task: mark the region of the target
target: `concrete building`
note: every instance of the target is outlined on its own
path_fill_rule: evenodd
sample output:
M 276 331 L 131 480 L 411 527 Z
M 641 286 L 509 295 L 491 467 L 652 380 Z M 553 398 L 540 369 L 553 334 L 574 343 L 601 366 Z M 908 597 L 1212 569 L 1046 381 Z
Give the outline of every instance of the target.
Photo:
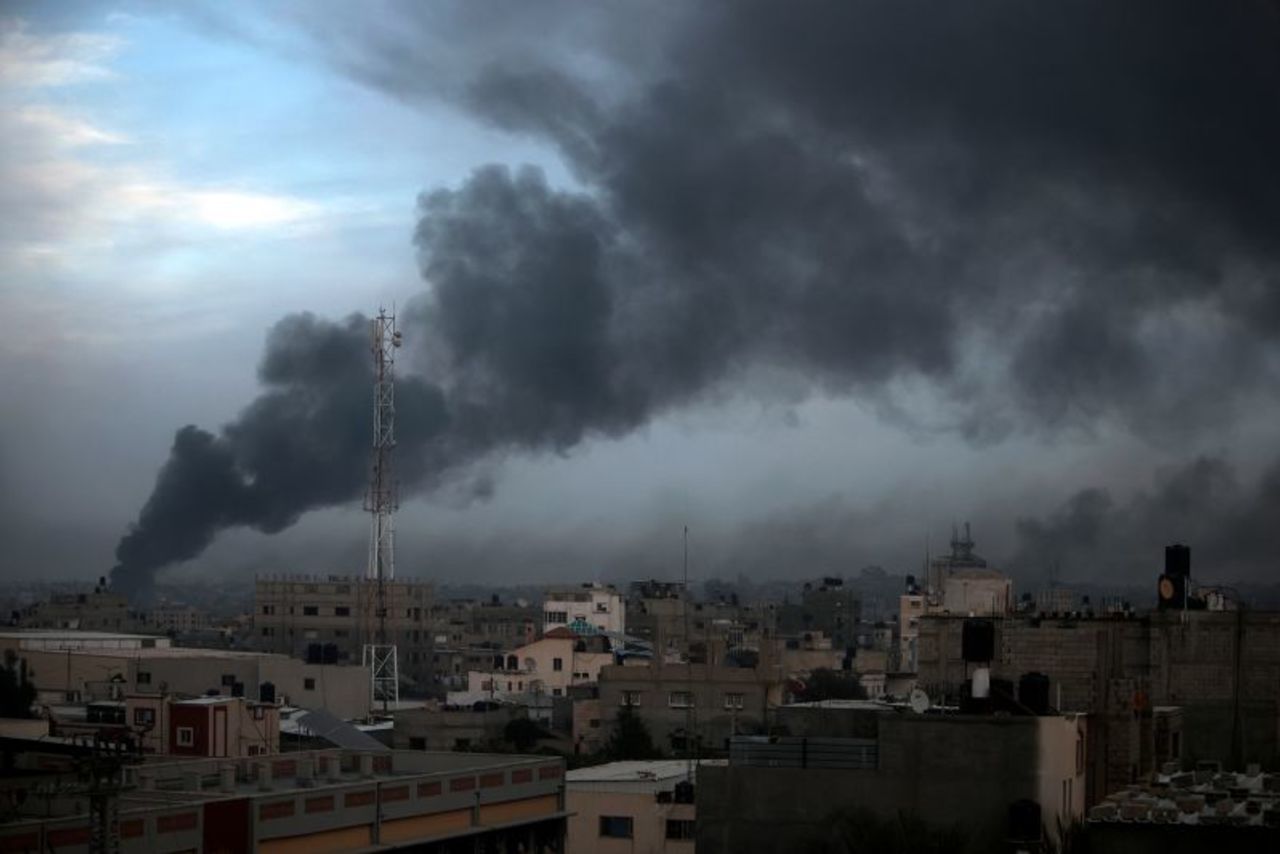
M 838 840 L 843 822 L 857 823 L 864 814 L 895 821 L 906 814 L 939 829 L 957 825 L 970 841 L 969 850 L 1004 850 L 1016 832 L 1010 826 L 1011 807 L 1028 802 L 1035 837 L 1083 817 L 1086 722 L 1082 716 L 999 716 L 925 715 L 878 709 L 874 703 L 855 707 L 785 707 L 778 710 L 778 728 L 791 736 L 734 739 L 728 766 L 699 769 L 697 845 L 698 852 L 789 852 Z
M 362 664 L 363 646 L 376 640 L 379 621 L 377 614 L 377 585 L 362 577 L 340 576 L 281 575 L 257 577 L 255 585 L 254 622 L 255 643 L 258 649 L 325 663 Z M 387 641 L 398 646 L 399 671 L 405 687 L 424 690 L 432 681 L 430 615 L 433 594 L 431 584 L 411 579 L 399 579 L 385 583 Z
M 273 703 L 250 702 L 241 697 L 217 696 L 171 702 L 169 706 L 166 753 L 173 756 L 239 758 L 278 753 L 280 744 L 279 708 Z M 133 724 L 138 725 L 137 715 L 143 710 L 135 708 Z
M 701 664 L 675 664 L 653 661 L 646 664 L 634 666 L 613 665 L 602 668 L 600 675 L 600 711 L 605 740 L 614 727 L 620 708 L 629 707 L 643 719 L 659 749 L 679 753 L 686 749 L 688 734 L 704 750 L 723 751 L 733 734 L 764 732 L 769 709 L 782 701 L 784 680 L 778 667 L 740 668 Z
M 917 648 L 919 633 L 919 622 L 925 611 L 925 596 L 917 590 L 911 588 L 899 598 L 899 648 L 898 671 L 915 673 L 918 666 Z
M 564 626 L 581 631 L 574 624 L 585 624 L 601 632 L 626 633 L 626 612 L 622 594 L 613 586 L 592 582 L 576 587 L 560 587 L 548 589 L 544 595 L 542 631 L 544 635 L 552 629 Z
M 109 699 L 138 694 L 203 696 L 213 692 L 225 696 L 285 700 L 306 708 L 323 708 L 341 718 L 367 717 L 370 710 L 370 675 L 367 667 L 313 664 L 283 655 L 171 646 L 167 638 L 88 632 L 0 632 L 0 652 L 9 651 L 25 662 L 41 703 L 77 703 L 92 699 Z
M 20 628 L 120 632 L 137 632 L 149 629 L 142 615 L 130 610 L 127 598 L 111 591 L 101 584 L 90 592 L 53 594 L 49 599 L 31 605 L 18 612 L 16 623 Z
M 141 615 L 143 624 L 150 630 L 165 634 L 182 635 L 206 631 L 213 627 L 210 615 L 201 610 L 189 605 L 166 604 L 150 608 Z
M 785 603 L 777 608 L 777 633 L 787 637 L 798 637 L 807 632 L 820 632 L 831 640 L 833 648 L 846 652 L 856 646 L 858 625 L 861 618 L 861 601 L 856 589 L 839 577 L 826 577 L 815 583 L 805 583 L 799 603 Z
M 427 707 L 397 711 L 394 719 L 393 742 L 395 748 L 422 751 L 465 751 L 495 749 L 503 743 L 507 726 L 513 721 L 529 717 L 525 709 L 512 705 L 483 706 L 479 708 L 465 707 L 451 707 L 434 704 Z
M 566 809 L 570 814 L 566 838 L 566 854 L 662 854 L 666 852 L 694 853 L 696 811 L 692 786 L 698 767 L 681 760 L 616 762 L 568 771 L 566 775 L 565 793 Z
M 1089 804 L 1139 779 L 1156 768 L 1156 707 L 1180 708 L 1180 760 L 1189 766 L 1200 760 L 1221 761 L 1227 767 L 1243 770 L 1250 761 L 1268 766 L 1280 762 L 1280 699 L 1276 679 L 1280 669 L 1280 612 L 1248 611 L 1157 611 L 1144 616 L 1045 618 L 1026 616 L 996 620 L 991 676 L 1016 682 L 1023 673 L 1046 673 L 1051 683 L 1050 703 L 1056 708 L 1091 714 Z M 930 614 L 921 621 L 919 683 L 935 699 L 957 696 L 966 671 L 961 655 L 962 618 Z
M 562 851 L 564 828 L 563 762 L 558 759 L 464 753 L 370 752 L 327 750 L 236 760 L 191 760 L 127 767 L 119 814 L 120 850 L 126 854 L 149 852 L 256 852 L 276 854 L 372 851 L 470 852 L 522 850 L 533 853 Z M 88 852 L 89 836 L 87 793 L 73 789 L 58 798 L 30 797 L 0 829 L 0 851 Z

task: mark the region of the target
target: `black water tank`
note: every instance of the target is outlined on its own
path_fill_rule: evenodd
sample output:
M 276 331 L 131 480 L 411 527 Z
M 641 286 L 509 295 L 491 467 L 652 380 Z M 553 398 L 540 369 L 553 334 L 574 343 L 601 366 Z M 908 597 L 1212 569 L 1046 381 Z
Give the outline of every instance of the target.
M 981 619 L 966 619 L 963 624 L 962 631 L 962 657 L 964 661 L 974 663 L 982 663 L 991 662 L 994 658 L 994 625 L 992 621 Z
M 1190 576 L 1190 548 L 1182 544 L 1174 544 L 1165 547 L 1165 575 L 1175 578 L 1186 578 Z
M 1050 710 L 1050 679 L 1047 675 L 1037 672 L 1024 673 L 1020 678 L 1018 691 L 1020 704 L 1035 715 L 1048 715 Z
M 1009 811 L 1009 836 L 1011 840 L 1022 842 L 1035 842 L 1040 840 L 1042 827 L 1040 806 L 1037 802 L 1027 799 L 1022 799 L 1011 804 Z

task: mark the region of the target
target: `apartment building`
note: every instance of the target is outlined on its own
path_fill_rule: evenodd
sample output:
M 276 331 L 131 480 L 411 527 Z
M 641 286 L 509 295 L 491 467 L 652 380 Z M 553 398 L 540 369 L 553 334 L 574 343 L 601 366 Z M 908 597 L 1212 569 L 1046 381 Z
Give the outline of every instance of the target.
M 626 633 L 626 613 L 623 595 L 611 585 L 589 582 L 576 587 L 558 587 L 549 589 L 544 593 L 542 633 L 564 626 L 582 634 L 590 627 L 600 632 Z
M 379 623 L 377 584 L 362 577 L 291 575 L 287 576 L 259 576 L 255 582 L 254 637 L 257 649 L 303 658 L 313 662 L 361 664 L 364 644 L 377 642 Z M 433 590 L 429 583 L 408 579 L 385 582 L 385 625 L 387 642 L 397 644 L 401 680 L 409 685 L 427 686 L 432 680 L 430 616 Z
M 657 747 L 665 751 L 682 752 L 690 746 L 689 737 L 704 750 L 721 751 L 734 734 L 764 732 L 769 709 L 783 700 L 784 680 L 779 666 L 771 665 L 754 668 L 728 667 L 713 664 L 667 663 L 655 660 L 641 665 L 612 665 L 601 668 L 599 681 L 601 718 L 606 737 L 616 723 L 619 710 L 628 706 L 645 721 Z

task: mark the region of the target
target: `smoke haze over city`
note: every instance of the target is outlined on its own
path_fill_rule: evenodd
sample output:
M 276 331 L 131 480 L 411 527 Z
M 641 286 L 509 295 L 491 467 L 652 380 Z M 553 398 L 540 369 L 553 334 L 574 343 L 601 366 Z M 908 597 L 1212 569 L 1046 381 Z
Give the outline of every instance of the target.
M 361 571 L 372 398 L 367 315 L 394 303 L 406 343 L 396 368 L 401 567 L 426 577 L 493 581 L 675 573 L 682 526 L 691 527 L 697 574 L 771 578 L 855 571 L 869 563 L 908 573 L 962 521 L 972 521 L 982 555 L 1023 578 L 1133 582 L 1153 577 L 1167 542 L 1191 542 L 1198 571 L 1223 580 L 1273 581 L 1280 544 L 1280 451 L 1276 442 L 1280 269 L 1280 10 L 1275 3 L 1071 2 L 1045 7 L 998 0 L 972 3 L 380 3 L 375 16 L 348 4 L 13 4 L 4 14 L 1 191 L 0 386 L 10 404 L 0 430 L 0 496 L 8 576 L 96 577 L 111 569 L 121 589 L 144 590 L 158 572 Z

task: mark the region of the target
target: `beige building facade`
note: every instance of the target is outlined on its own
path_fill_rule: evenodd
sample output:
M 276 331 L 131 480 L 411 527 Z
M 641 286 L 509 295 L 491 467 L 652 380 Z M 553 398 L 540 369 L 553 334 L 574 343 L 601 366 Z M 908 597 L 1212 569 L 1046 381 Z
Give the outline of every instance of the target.
M 566 810 L 569 814 L 566 842 L 567 854 L 690 854 L 694 853 L 696 810 L 691 786 L 690 769 L 696 778 L 697 766 L 678 760 L 617 762 L 569 771 L 566 775 Z

